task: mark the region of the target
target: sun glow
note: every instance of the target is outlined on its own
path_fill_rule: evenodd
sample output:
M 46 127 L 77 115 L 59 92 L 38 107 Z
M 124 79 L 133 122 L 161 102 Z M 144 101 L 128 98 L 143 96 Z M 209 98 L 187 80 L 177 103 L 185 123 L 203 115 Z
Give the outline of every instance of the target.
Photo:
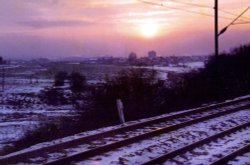
M 141 24 L 139 28 L 139 29 L 141 33 L 144 37 L 151 38 L 156 36 L 158 32 L 158 28 L 156 24 L 152 23 L 144 23 L 146 24 Z

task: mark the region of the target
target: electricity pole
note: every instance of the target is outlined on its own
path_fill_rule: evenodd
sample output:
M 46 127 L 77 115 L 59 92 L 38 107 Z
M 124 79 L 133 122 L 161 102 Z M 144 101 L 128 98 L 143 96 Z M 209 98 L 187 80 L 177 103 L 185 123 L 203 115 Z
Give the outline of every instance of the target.
M 218 58 L 219 52 L 219 44 L 218 37 L 219 39 L 218 32 L 218 0 L 215 0 L 215 4 L 214 8 L 215 12 L 215 57 Z
M 214 16 L 215 14 L 214 22 L 215 20 L 214 25 L 216 27 L 214 27 L 215 46 L 214 44 L 215 48 L 215 71 L 214 80 L 215 86 L 214 86 L 215 88 L 214 89 L 215 99 L 218 99 L 219 97 L 219 81 L 218 64 L 219 48 L 219 43 L 218 38 L 219 40 L 218 29 L 218 0 L 215 0 L 214 9 L 215 11 Z

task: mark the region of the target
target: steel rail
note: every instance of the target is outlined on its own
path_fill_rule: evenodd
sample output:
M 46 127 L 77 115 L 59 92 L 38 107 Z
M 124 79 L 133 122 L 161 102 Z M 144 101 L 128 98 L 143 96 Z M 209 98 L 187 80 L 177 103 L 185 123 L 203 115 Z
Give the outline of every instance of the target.
M 165 127 L 149 132 L 129 138 L 121 140 L 120 141 L 109 144 L 107 144 L 97 148 L 88 150 L 78 153 L 53 161 L 44 164 L 49 165 L 56 165 L 67 164 L 73 161 L 78 161 L 86 159 L 90 157 L 98 155 L 115 149 L 124 146 L 128 145 L 132 143 L 162 134 L 187 126 L 197 123 L 227 114 L 242 110 L 243 107 L 238 107 L 230 110 L 221 111 L 217 113 L 201 117 L 187 121 L 177 124 Z M 245 106 L 244 107 L 249 107 L 249 105 Z
M 35 157 L 33 156 L 39 155 L 45 152 L 61 150 L 63 149 L 73 147 L 71 146 L 82 144 L 82 143 L 90 140 L 93 141 L 93 140 L 111 136 L 118 132 L 119 133 L 133 129 L 135 129 L 152 124 L 159 122 L 161 122 L 175 118 L 181 117 L 187 115 L 191 115 L 193 114 L 202 112 L 207 111 L 213 108 L 220 108 L 220 107 L 232 105 L 246 101 L 250 100 L 250 96 L 246 96 L 246 97 L 216 104 L 198 108 L 168 116 L 150 120 L 145 122 L 141 122 L 119 128 L 104 132 L 75 139 L 60 143 L 56 144 L 55 144 L 41 148 L 30 150 L 26 152 L 10 155 L 0 157 L 0 163 L 6 163 L 15 161 L 16 162 L 21 161 L 30 157 Z M 134 138 L 138 139 L 142 139 L 150 136 L 154 136 L 156 132 L 161 131 L 163 132 L 168 131 L 175 130 L 173 129 L 180 128 L 188 124 L 192 124 L 194 121 L 188 121 L 176 125 L 180 125 L 178 126 L 168 126 L 168 127 L 153 131 L 147 134 L 140 135 Z M 205 117 L 199 118 L 195 120 L 197 122 L 201 121 L 205 119 L 209 119 L 208 115 Z M 246 106 L 240 107 L 239 108 L 228 111 L 228 113 L 231 113 L 239 110 Z M 123 142 L 127 144 L 133 142 L 127 138 L 124 142 L 124 139 Z M 221 111 L 218 116 L 225 114 L 225 112 Z M 216 114 L 211 114 L 211 119 L 214 115 L 216 118 Z M 113 145 L 116 146 L 120 146 L 118 145 Z
M 233 152 L 232 152 L 229 154 L 210 164 L 211 165 L 221 165 L 226 164 L 231 160 L 233 159 L 239 155 L 243 154 L 250 150 L 250 144 L 245 145 L 244 147 L 240 148 Z
M 162 163 L 168 159 L 172 158 L 178 155 L 182 154 L 195 148 L 199 146 L 203 145 L 212 141 L 218 138 L 225 136 L 229 134 L 237 131 L 243 128 L 249 127 L 250 126 L 250 122 L 249 122 L 242 124 L 232 128 L 226 130 L 217 134 L 211 136 L 199 141 L 193 143 L 178 149 L 171 151 L 170 152 L 146 162 L 141 164 L 142 165 L 149 165 Z

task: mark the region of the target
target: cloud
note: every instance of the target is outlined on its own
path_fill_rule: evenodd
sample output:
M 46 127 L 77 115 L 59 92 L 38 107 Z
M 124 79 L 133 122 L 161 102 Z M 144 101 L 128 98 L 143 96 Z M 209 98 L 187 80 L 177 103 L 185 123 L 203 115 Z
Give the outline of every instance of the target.
M 32 21 L 28 21 L 18 22 L 19 25 L 26 26 L 34 28 L 45 28 L 62 27 L 67 27 L 84 26 L 88 26 L 94 23 L 87 21 L 71 20 L 57 20 L 53 21 L 41 20 L 37 21 L 33 20 Z
M 209 9 L 181 4 L 171 1 L 154 0 L 154 2 L 163 3 L 170 8 L 159 7 L 141 3 L 136 0 L 35 0 L 0 0 L 0 35 L 1 39 L 0 44 L 0 53 L 10 55 L 22 56 L 23 53 L 32 56 L 41 56 L 45 55 L 49 56 L 83 54 L 90 55 L 109 54 L 123 54 L 127 55 L 131 50 L 139 51 L 147 53 L 147 48 L 154 49 L 163 54 L 172 53 L 188 53 L 193 51 L 206 52 L 212 52 L 213 48 L 213 16 L 211 18 L 179 10 L 175 10 L 172 8 L 181 8 L 194 11 L 213 14 L 213 1 L 207 1 L 193 0 L 192 3 L 208 6 L 212 7 Z M 247 41 L 249 37 L 249 30 L 248 25 L 232 26 L 228 32 L 221 37 L 221 51 L 229 46 Z M 142 38 L 137 28 L 148 23 L 156 24 L 159 28 L 159 35 L 155 40 Z M 239 3 L 235 0 L 229 0 L 220 4 L 220 8 L 237 14 L 241 12 L 245 9 L 246 3 Z M 220 26 L 223 27 L 231 21 L 220 19 Z M 228 17 L 234 19 L 235 17 L 221 12 L 219 16 Z M 250 17 L 250 11 L 243 16 Z

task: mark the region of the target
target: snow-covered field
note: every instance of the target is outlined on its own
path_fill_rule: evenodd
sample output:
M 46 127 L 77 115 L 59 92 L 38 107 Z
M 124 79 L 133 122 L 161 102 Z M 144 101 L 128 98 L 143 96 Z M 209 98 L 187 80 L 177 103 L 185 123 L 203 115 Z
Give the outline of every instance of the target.
M 191 62 L 187 63 L 180 63 L 179 66 L 152 66 L 140 67 L 142 66 L 138 67 L 132 67 L 135 68 L 140 68 L 151 69 L 162 72 L 169 72 L 184 73 L 191 72 L 189 71 L 195 70 L 200 68 L 204 68 L 204 62 Z
M 6 73 L 4 91 L 0 93 L 1 98 L 0 101 L 0 151 L 5 147 L 12 144 L 15 141 L 21 138 L 27 132 L 35 129 L 46 122 L 49 122 L 62 116 L 68 115 L 72 115 L 73 111 L 73 107 L 71 105 L 53 106 L 47 105 L 41 102 L 38 96 L 39 92 L 46 87 L 50 87 L 54 80 L 38 75 L 40 68 L 38 69 L 29 70 L 19 66 L 12 66 L 4 68 Z M 44 69 L 40 70 L 44 72 Z
M 47 67 L 38 66 L 34 65 L 30 66 L 25 66 L 21 65 L 15 65 L 5 66 L 5 80 L 4 92 L 0 92 L 0 152 L 5 147 L 12 144 L 15 141 L 23 137 L 26 132 L 33 130 L 37 128 L 42 124 L 56 120 L 62 116 L 68 116 L 75 115 L 75 111 L 73 105 L 68 105 L 54 106 L 45 104 L 39 99 L 38 95 L 40 91 L 47 87 L 51 87 L 53 83 L 53 77 Z M 121 67 L 113 66 L 88 67 L 83 70 L 83 74 L 87 76 L 88 83 L 93 85 L 100 82 L 103 82 L 103 79 L 108 72 L 109 76 L 112 72 L 121 70 Z M 185 67 L 158 67 L 156 66 L 150 69 L 156 69 L 159 73 L 159 77 L 164 77 L 162 78 L 166 80 L 167 72 L 172 71 L 180 73 L 191 69 L 195 69 L 203 67 L 202 63 L 189 64 L 188 69 Z M 90 75 L 90 80 L 88 76 L 88 75 Z

